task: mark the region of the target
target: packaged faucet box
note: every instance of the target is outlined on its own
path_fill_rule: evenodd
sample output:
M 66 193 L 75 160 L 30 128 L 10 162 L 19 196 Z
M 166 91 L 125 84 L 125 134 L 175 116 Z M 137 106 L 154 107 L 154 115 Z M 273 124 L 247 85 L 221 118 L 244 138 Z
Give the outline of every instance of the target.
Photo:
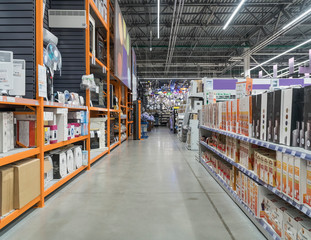
M 295 157 L 294 160 L 294 199 L 297 203 L 302 204 L 303 202 L 303 196 L 304 196 L 306 192 L 307 180 L 307 161 L 298 157 Z
M 268 93 L 266 92 L 262 94 L 261 107 L 261 114 L 260 118 L 261 120 L 260 137 L 261 140 L 266 141 L 267 139 L 266 135 L 267 133 L 267 107 Z
M 297 122 L 302 122 L 303 114 L 304 89 L 299 87 L 293 87 L 286 89 L 282 90 L 282 106 L 280 130 L 280 143 L 288 146 L 293 145 L 292 141 L 297 141 L 298 134 L 295 134 L 295 138 L 293 140 L 293 133 L 297 133 Z
M 268 92 L 267 95 L 267 110 L 266 129 L 267 131 L 266 136 L 266 140 L 270 142 L 273 142 L 273 135 L 274 117 L 274 106 L 273 102 L 274 92 Z
M 282 90 L 277 90 L 273 92 L 273 111 L 274 113 L 273 118 L 274 122 L 273 127 L 273 142 L 278 143 L 280 143 L 280 123 L 281 119 L 282 103 Z

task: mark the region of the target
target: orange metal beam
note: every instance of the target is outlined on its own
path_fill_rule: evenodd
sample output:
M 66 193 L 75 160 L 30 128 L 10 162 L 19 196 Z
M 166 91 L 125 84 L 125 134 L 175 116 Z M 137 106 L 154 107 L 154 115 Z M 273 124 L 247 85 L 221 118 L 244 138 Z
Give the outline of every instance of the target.
M 81 137 L 74 138 L 67 141 L 64 141 L 53 144 L 46 145 L 44 146 L 44 150 L 45 152 L 50 151 L 57 148 L 63 147 L 70 144 L 81 141 L 89 139 L 88 138 L 88 136 L 79 136 Z
M 109 30 L 108 27 L 107 23 L 104 20 L 93 0 L 86 0 L 86 2 L 89 1 L 89 3 L 95 13 L 104 27 L 107 29 L 105 30 Z M 107 17 L 108 23 L 109 21 L 109 17 Z M 108 8 L 107 6 L 107 9 L 109 12 Z
M 37 155 L 40 153 L 40 149 L 38 147 L 36 148 L 30 149 L 25 151 L 10 155 L 6 157 L 0 158 L 0 166 L 3 166 L 11 163 L 16 162 L 23 159 Z
M 95 157 L 91 160 L 91 164 L 92 164 L 102 157 L 108 153 L 108 150 L 105 151 Z

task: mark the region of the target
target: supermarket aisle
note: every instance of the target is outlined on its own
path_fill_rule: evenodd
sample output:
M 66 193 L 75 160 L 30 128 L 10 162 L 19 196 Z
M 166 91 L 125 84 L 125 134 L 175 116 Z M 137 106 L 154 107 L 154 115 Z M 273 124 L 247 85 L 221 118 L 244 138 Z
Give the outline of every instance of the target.
M 146 140 L 140 142 L 136 141 L 125 142 L 108 156 L 96 163 L 92 170 L 81 175 L 48 200 L 45 208 L 33 211 L 22 220 L 16 223 L 14 228 L 7 229 L 0 238 L 14 240 L 22 239 L 27 240 L 43 239 L 47 240 L 62 239 L 99 239 L 120 240 L 124 239 L 147 240 L 173 240 L 240 239 L 265 239 L 261 234 L 214 180 L 194 158 L 195 153 L 185 150 L 177 139 L 175 135 L 170 134 L 167 128 L 159 128 Z

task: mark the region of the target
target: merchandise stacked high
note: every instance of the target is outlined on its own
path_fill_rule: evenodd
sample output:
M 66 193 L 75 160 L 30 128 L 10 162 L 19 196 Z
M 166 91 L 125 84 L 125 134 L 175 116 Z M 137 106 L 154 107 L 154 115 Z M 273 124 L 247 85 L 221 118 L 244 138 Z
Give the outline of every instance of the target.
M 309 153 L 310 148 L 311 110 L 308 105 L 311 101 L 311 86 L 302 87 L 298 86 L 290 87 L 230 101 L 211 104 L 203 106 L 201 129 L 201 160 L 231 188 L 242 202 L 252 211 L 255 217 L 265 220 L 279 236 L 285 239 L 310 239 L 311 221 L 308 216 L 311 205 L 311 162 L 303 158 Z M 291 148 L 291 152 L 285 151 Z

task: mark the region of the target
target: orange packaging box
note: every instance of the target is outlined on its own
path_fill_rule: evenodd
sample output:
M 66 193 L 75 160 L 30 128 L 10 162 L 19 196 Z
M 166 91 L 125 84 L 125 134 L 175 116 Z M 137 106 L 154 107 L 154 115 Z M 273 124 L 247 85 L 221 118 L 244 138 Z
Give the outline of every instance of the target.
M 276 152 L 276 161 L 277 161 L 276 165 L 277 169 L 276 176 L 276 188 L 280 191 L 282 191 L 282 171 L 283 153 L 281 152 Z
M 294 199 L 297 203 L 302 204 L 303 202 L 303 196 L 304 196 L 306 192 L 307 178 L 307 160 L 302 159 L 298 157 L 295 157 L 294 160 Z
M 288 156 L 287 154 L 283 154 L 283 156 L 282 161 L 283 159 L 282 166 L 282 192 L 286 194 L 287 194 L 287 185 L 288 169 Z
M 294 194 L 294 156 L 290 155 L 288 155 L 288 169 L 287 186 L 287 195 L 291 198 L 293 198 Z

